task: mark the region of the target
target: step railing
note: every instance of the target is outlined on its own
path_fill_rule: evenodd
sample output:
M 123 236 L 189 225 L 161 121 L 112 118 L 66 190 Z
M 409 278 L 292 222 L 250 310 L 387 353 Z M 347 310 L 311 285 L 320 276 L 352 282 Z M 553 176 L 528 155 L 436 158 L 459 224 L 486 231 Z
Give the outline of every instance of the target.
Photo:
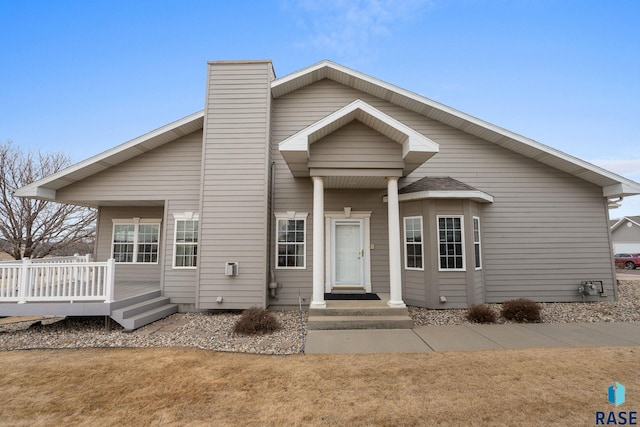
M 105 262 L 91 262 L 87 256 L 72 260 L 67 257 L 34 260 L 26 259 L 14 262 L 5 262 L 0 264 L 0 302 L 16 302 L 20 303 L 37 302 L 56 302 L 99 301 L 110 302 L 114 301 L 115 281 L 115 262 L 112 258 Z

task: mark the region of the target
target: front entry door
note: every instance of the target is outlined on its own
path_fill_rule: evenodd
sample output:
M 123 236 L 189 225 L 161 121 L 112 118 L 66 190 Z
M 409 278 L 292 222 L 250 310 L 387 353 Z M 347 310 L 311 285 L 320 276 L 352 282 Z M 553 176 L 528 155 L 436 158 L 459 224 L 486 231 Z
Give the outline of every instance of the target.
M 354 220 L 347 219 L 345 220 L 335 220 L 334 225 L 334 246 L 333 250 L 334 258 L 333 262 L 334 268 L 334 288 L 345 287 L 364 287 L 363 276 L 364 257 L 362 220 L 358 219 Z

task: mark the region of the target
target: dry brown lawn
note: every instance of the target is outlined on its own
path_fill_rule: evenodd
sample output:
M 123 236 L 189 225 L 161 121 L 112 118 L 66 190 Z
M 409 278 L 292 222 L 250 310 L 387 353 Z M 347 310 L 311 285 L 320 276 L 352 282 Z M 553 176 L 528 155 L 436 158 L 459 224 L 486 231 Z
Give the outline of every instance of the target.
M 492 425 L 595 425 L 595 411 L 640 410 L 640 348 L 554 349 L 408 354 L 268 356 L 218 353 L 204 350 L 177 348 L 127 349 L 41 350 L 0 352 L 0 424 L 15 426 L 51 425 L 132 426 L 155 425 L 275 426 L 290 425 L 406 425 Z M 615 381 L 627 386 L 627 402 L 617 409 L 606 401 L 607 387 Z

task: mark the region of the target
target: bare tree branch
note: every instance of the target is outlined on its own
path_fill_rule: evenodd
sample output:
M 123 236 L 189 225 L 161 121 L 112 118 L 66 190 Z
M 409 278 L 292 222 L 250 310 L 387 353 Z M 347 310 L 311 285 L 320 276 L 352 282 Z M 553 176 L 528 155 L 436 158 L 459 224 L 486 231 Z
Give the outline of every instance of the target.
M 20 198 L 13 196 L 14 191 L 37 180 L 61 170 L 70 164 L 70 158 L 63 153 L 25 153 L 10 141 L 0 144 L 0 168 L 3 174 L 0 184 L 0 251 L 7 253 L 17 260 L 24 257 L 39 258 L 52 254 L 64 254 L 66 249 L 85 247 L 95 239 L 95 224 L 96 214 L 94 210 L 84 207 L 41 200 Z

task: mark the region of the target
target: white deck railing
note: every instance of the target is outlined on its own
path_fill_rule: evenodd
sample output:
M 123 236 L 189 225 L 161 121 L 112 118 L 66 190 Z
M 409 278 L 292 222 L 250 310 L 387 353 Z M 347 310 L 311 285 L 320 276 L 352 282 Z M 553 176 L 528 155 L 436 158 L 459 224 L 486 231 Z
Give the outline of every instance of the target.
M 45 259 L 13 261 L 0 263 L 0 302 L 16 302 L 20 303 L 37 302 L 55 302 L 98 301 L 110 302 L 114 301 L 115 262 L 112 258 L 106 262 L 91 262 L 89 256 L 76 256 Z

